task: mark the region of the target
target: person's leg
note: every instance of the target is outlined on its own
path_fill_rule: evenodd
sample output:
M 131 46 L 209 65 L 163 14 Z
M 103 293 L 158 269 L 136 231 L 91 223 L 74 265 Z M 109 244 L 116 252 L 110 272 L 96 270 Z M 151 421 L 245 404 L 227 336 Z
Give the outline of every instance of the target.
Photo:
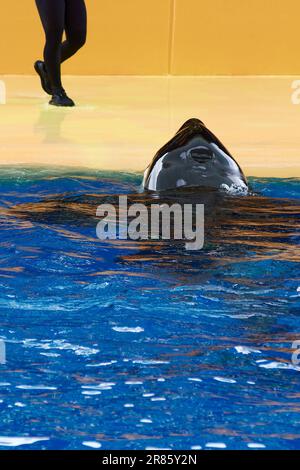
M 63 42 L 61 50 L 61 63 L 68 59 L 72 56 L 85 44 L 87 32 L 87 13 L 85 4 L 85 0 L 65 0 L 65 25 L 66 41 Z
M 46 38 L 46 42 L 44 50 L 44 58 L 46 70 L 49 78 L 49 81 L 53 90 L 62 89 L 61 76 L 61 44 L 63 35 L 65 20 L 65 0 L 36 0 L 36 3 L 41 19 L 45 33 Z

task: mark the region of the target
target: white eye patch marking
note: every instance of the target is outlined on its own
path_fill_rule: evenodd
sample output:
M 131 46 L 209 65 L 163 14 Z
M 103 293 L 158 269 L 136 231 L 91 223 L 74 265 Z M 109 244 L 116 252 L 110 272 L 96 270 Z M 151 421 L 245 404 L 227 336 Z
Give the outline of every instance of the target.
M 217 152 L 216 153 L 218 156 L 218 152 L 222 155 L 227 162 L 230 169 L 233 171 L 239 172 L 239 168 L 235 161 L 231 158 L 221 149 L 214 143 L 210 144 L 215 148 Z

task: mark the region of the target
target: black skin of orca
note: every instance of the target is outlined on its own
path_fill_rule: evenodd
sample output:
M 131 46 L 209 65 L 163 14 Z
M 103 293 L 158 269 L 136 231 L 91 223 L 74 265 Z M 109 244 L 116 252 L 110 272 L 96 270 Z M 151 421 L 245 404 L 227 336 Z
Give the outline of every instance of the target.
M 208 188 L 218 190 L 224 190 L 232 188 L 240 188 L 247 191 L 248 185 L 247 180 L 242 170 L 239 165 L 230 153 L 212 132 L 206 127 L 202 121 L 194 118 L 189 120 L 181 127 L 173 138 L 157 152 L 152 162 L 145 171 L 142 190 L 149 191 L 157 191 L 157 192 L 182 188 Z

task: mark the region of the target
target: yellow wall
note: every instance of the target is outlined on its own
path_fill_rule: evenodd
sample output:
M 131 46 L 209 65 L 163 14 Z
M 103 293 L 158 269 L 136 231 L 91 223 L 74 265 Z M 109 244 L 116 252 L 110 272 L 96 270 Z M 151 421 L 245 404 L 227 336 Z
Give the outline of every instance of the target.
M 300 8 L 300 0 L 177 0 L 176 5 L 176 15 L 172 61 L 172 73 L 193 75 L 202 74 L 235 74 L 239 75 L 264 74 L 300 74 L 299 28 Z
M 64 72 L 72 74 L 152 74 L 156 75 L 170 73 L 178 75 L 233 74 L 300 74 L 299 32 L 300 0 L 294 0 L 190 0 L 86 0 L 89 13 L 89 32 L 87 46 L 64 67 Z M 35 59 L 41 56 L 43 35 L 34 0 L 20 0 L 14 1 L 0 0 L 0 74 L 32 73 L 32 64 Z

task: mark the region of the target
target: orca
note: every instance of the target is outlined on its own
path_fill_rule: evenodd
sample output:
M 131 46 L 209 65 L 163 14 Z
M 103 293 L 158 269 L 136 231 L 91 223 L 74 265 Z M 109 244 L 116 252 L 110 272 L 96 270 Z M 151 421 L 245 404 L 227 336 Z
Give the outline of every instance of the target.
M 241 168 L 235 159 L 214 134 L 199 119 L 193 118 L 185 122 L 172 139 L 157 152 L 152 161 L 145 171 L 141 190 L 157 192 L 185 188 L 208 188 L 227 192 L 248 194 L 248 182 Z

